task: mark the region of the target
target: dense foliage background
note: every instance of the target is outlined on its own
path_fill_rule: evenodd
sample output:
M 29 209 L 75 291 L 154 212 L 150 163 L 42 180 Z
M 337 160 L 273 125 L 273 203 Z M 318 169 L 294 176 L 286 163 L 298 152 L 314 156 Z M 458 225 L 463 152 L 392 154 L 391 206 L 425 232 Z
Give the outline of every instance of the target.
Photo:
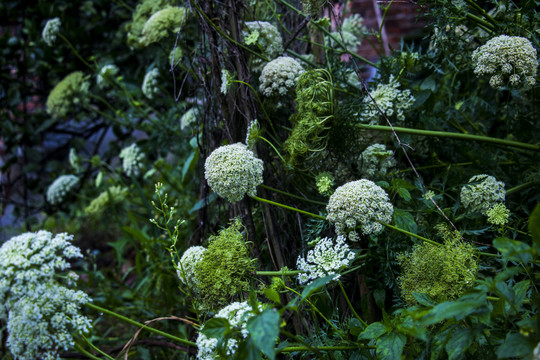
M 195 0 L 91 1 L 36 1 L 32 3 L 1 1 L 0 165 L 2 242 L 24 232 L 70 233 L 85 257 L 73 259 L 71 267 L 80 277 L 75 285 L 93 300 L 79 309 L 93 322 L 90 330 L 73 331 L 74 345 L 52 351 L 63 357 L 167 359 L 210 358 L 435 359 L 540 358 L 538 304 L 540 237 L 540 150 L 538 52 L 540 45 L 538 1 L 419 1 L 419 15 L 428 19 L 424 37 L 405 42 L 385 57 L 380 30 L 364 28 L 361 17 L 347 12 L 348 4 L 322 1 Z M 2 359 L 26 358 L 13 350 L 15 305 L 5 305 L 0 314 Z M 13 290 L 17 275 L 0 282 L 0 298 L 14 304 L 29 300 Z M 381 41 L 371 44 L 381 56 L 375 64 L 355 52 L 368 34 Z M 13 258 L 0 251 L 0 270 L 13 268 Z M 501 36 L 511 37 L 506 46 L 489 42 Z M 216 161 L 206 161 L 218 148 L 223 153 Z M 30 317 L 25 321 L 46 324 L 48 320 Z M 382 14 L 393 4 L 381 3 Z M 512 63 L 510 71 L 497 65 Z

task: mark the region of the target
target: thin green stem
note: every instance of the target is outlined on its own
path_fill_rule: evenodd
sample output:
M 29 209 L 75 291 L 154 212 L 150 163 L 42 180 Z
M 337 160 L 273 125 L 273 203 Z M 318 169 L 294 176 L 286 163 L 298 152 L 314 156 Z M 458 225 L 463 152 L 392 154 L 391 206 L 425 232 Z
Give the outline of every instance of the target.
M 276 137 L 277 135 L 277 134 L 274 128 L 271 120 L 257 92 L 252 86 L 252 85 L 246 82 L 239 80 L 233 80 L 232 82 L 241 84 L 245 85 L 249 88 L 251 89 L 257 100 L 268 122 L 271 126 Z
M 75 343 L 74 348 L 82 354 L 89 358 L 93 360 L 103 360 L 98 357 L 95 356 L 86 350 L 80 345 L 77 343 Z
M 86 306 L 99 312 L 109 315 L 118 319 L 125 322 L 140 328 L 143 328 L 149 331 L 167 338 L 178 342 L 188 346 L 197 347 L 196 343 L 190 341 L 185 339 L 180 338 L 170 334 L 154 328 L 148 326 L 126 317 L 110 310 L 101 307 L 91 303 L 86 303 Z
M 364 346 L 354 345 L 351 346 L 347 345 L 341 345 L 337 346 L 321 346 L 314 348 L 320 351 L 338 351 L 357 350 L 360 348 L 365 348 L 372 349 L 376 346 L 362 345 Z M 277 351 L 278 353 L 285 352 L 306 351 L 310 351 L 310 348 L 303 346 L 291 346 L 283 348 Z
M 300 343 L 304 345 L 303 347 L 307 348 L 311 352 L 315 353 L 318 358 L 322 358 L 322 355 L 317 348 L 313 347 L 304 341 L 300 338 L 299 338 L 295 335 L 285 330 L 281 329 L 280 333 L 294 340 L 295 341 Z
M 309 199 L 280 190 L 263 184 L 260 184 L 259 186 L 268 190 L 275 192 L 294 198 L 307 202 L 319 205 L 324 205 L 325 207 L 327 203 Z
M 355 317 L 366 327 L 369 325 L 358 315 L 351 303 L 349 298 L 340 280 L 338 283 L 348 305 Z
M 110 356 L 106 353 L 101 350 L 97 347 L 88 339 L 83 335 L 81 335 L 82 337 L 90 347 L 105 357 L 110 360 L 116 360 Z
M 256 275 L 261 276 L 292 276 L 304 273 L 304 271 L 298 270 L 289 270 L 285 271 L 281 270 L 283 271 L 256 271 Z
M 326 220 L 326 217 L 309 212 L 292 207 L 266 199 L 255 196 L 251 196 L 253 199 L 261 202 L 270 204 L 276 206 L 281 207 L 285 209 L 290 210 L 297 212 L 316 218 L 324 220 Z
M 71 43 L 62 33 L 58 33 L 57 35 L 63 40 L 64 40 L 74 53 L 79 60 L 80 60 L 88 67 L 93 71 L 95 70 L 93 66 L 84 59 Z
M 287 163 L 275 146 L 268 140 L 262 136 L 259 135 L 258 138 L 264 141 L 269 144 L 276 153 L 281 160 L 282 160 L 284 164 L 288 164 Z
M 526 188 L 535 184 L 540 183 L 540 181 L 538 180 L 534 180 L 514 187 L 509 189 L 506 191 L 506 195 L 509 195 L 515 192 L 518 192 Z
M 489 32 L 491 33 L 495 30 L 495 26 L 489 22 L 473 14 L 467 12 L 466 17 L 475 22 L 479 25 L 483 27 Z
M 465 0 L 469 5 L 481 13 L 482 15 L 483 16 L 490 21 L 493 25 L 498 26 L 498 22 L 486 12 L 483 8 L 479 6 L 475 0 Z
M 418 135 L 424 136 L 443 137 L 453 138 L 461 140 L 466 140 L 493 143 L 513 147 L 537 151 L 540 151 L 540 145 L 531 144 L 515 141 L 483 136 L 478 135 L 455 133 L 451 132 L 433 131 L 424 130 L 409 128 L 384 126 L 376 125 L 356 124 L 358 128 L 370 130 L 392 132 L 392 128 L 396 132 Z

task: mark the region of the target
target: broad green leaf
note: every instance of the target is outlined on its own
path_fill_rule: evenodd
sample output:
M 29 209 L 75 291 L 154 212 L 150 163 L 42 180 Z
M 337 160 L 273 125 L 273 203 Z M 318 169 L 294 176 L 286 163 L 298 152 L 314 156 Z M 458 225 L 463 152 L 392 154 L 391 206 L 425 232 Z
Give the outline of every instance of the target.
M 384 309 L 385 307 L 385 296 L 386 294 L 384 289 L 376 289 L 375 291 L 374 289 L 373 296 L 376 304 L 380 309 Z
M 260 350 L 255 344 L 251 337 L 248 337 L 245 341 L 241 341 L 235 354 L 233 359 L 248 360 L 261 360 L 262 356 Z
M 209 196 L 196 202 L 193 206 L 189 211 L 189 214 L 199 210 L 207 205 L 208 205 L 214 201 L 218 196 L 217 194 L 212 192 L 212 193 L 209 194 Z
M 514 304 L 516 308 L 520 308 L 522 305 L 527 296 L 527 293 L 530 287 L 530 280 L 524 280 L 519 282 L 513 286 L 514 296 L 515 301 Z
M 351 319 L 349 322 L 349 331 L 352 336 L 357 337 L 364 329 L 365 328 L 363 324 L 356 318 L 351 318 Z
M 281 300 L 278 292 L 275 290 L 271 288 L 268 288 L 263 290 L 263 292 L 266 297 L 273 302 L 279 304 L 281 304 Z
M 420 90 L 430 90 L 433 92 L 435 92 L 436 88 L 436 83 L 434 77 L 431 75 L 424 79 L 420 85 Z
M 266 308 L 263 312 L 249 319 L 247 325 L 247 329 L 250 334 L 254 344 L 271 360 L 275 359 L 275 344 L 279 334 L 280 316 L 276 310 L 271 308 Z
M 335 276 L 336 275 L 329 275 L 322 278 L 317 279 L 307 286 L 306 286 L 302 292 L 301 296 L 301 300 L 303 300 L 319 289 L 327 284 L 332 281 Z
M 209 338 L 219 338 L 225 336 L 229 332 L 230 328 L 230 324 L 228 320 L 224 318 L 213 318 L 205 322 L 201 332 Z
M 396 226 L 400 228 L 413 233 L 417 234 L 417 225 L 415 221 L 413 216 L 408 212 L 402 209 L 394 208 L 393 219 Z
M 183 166 L 182 171 L 182 182 L 184 182 L 186 178 L 188 171 L 193 170 L 195 166 L 198 159 L 199 151 L 197 147 L 196 149 L 194 149 L 186 160 Z
M 498 359 L 523 357 L 532 353 L 534 348 L 534 345 L 528 342 L 526 338 L 522 335 L 518 333 L 508 333 L 503 344 L 498 347 L 496 352 Z
M 399 188 L 397 192 L 400 197 L 401 197 L 407 202 L 409 202 L 411 200 L 411 196 L 409 191 L 407 189 L 403 188 Z
M 473 331 L 469 328 L 458 328 L 451 336 L 447 343 L 445 348 L 449 358 L 449 360 L 457 359 L 462 356 L 465 352 L 471 345 L 474 339 L 474 335 Z
M 413 292 L 412 294 L 419 304 L 425 306 L 435 306 L 437 303 L 431 299 L 428 295 L 423 293 L 419 293 Z
M 421 321 L 426 325 L 432 325 L 440 322 L 444 320 L 449 319 L 455 318 L 459 320 L 474 312 L 481 304 L 476 301 L 451 301 L 447 302 L 444 302 L 435 306 Z
M 540 249 L 540 203 L 536 205 L 529 218 L 528 226 L 528 230 L 531 235 L 533 239 L 534 246 L 538 249 Z
M 376 339 L 388 332 L 389 330 L 386 326 L 379 322 L 375 322 L 371 324 L 359 335 L 358 339 Z
M 527 265 L 532 260 L 531 249 L 529 245 L 523 242 L 515 240 L 510 239 L 506 237 L 497 237 L 493 242 L 493 246 L 502 254 L 504 259 L 509 260 L 520 261 Z
M 415 101 L 412 107 L 414 109 L 416 109 L 423 105 L 429 98 L 431 96 L 432 92 L 431 90 L 420 90 L 414 94 L 415 100 Z
M 404 347 L 406 343 L 406 336 L 400 333 L 394 331 L 381 337 L 377 341 L 376 346 L 376 350 L 377 358 L 383 360 L 397 360 L 401 359 L 401 355 Z

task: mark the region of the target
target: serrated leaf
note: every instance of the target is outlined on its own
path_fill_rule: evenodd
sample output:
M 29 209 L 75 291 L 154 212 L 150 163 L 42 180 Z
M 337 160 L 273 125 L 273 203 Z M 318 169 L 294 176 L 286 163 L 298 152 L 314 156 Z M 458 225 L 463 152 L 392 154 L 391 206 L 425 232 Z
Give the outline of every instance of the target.
M 401 359 L 401 355 L 404 347 L 406 343 L 406 336 L 394 331 L 381 337 L 377 341 L 376 346 L 376 350 L 377 358 L 383 360 L 392 360 Z
M 394 208 L 393 219 L 396 226 L 400 228 L 413 233 L 417 234 L 417 225 L 415 221 L 413 216 L 408 212 L 402 209 Z
M 474 338 L 472 330 L 469 328 L 458 328 L 451 336 L 447 343 L 445 348 L 449 358 L 449 360 L 453 360 L 461 357 L 470 346 L 473 342 Z
M 407 189 L 403 188 L 399 188 L 397 192 L 399 196 L 403 198 L 406 202 L 409 202 L 411 200 L 411 196 L 409 191 Z
M 371 324 L 370 324 L 364 331 L 360 333 L 358 339 L 370 339 L 368 340 L 376 339 L 388 332 L 389 329 L 386 326 L 379 322 L 375 322 Z
M 230 328 L 230 324 L 228 320 L 224 318 L 213 318 L 206 321 L 201 331 L 203 334 L 209 338 L 218 338 L 223 337 L 229 332 Z
M 423 293 L 419 293 L 413 292 L 412 294 L 419 304 L 425 306 L 435 306 L 437 303 L 431 299 L 428 295 Z
M 281 304 L 281 300 L 279 294 L 276 290 L 269 288 L 263 290 L 263 292 L 266 297 L 273 302 L 279 304 Z
M 529 245 L 523 242 L 515 240 L 510 239 L 506 237 L 497 237 L 493 242 L 493 246 L 499 251 L 500 251 L 504 259 L 509 260 L 520 261 L 527 265 L 532 259 L 532 254 L 531 249 Z
M 317 290 L 332 281 L 335 276 L 336 275 L 329 275 L 322 278 L 317 279 L 307 286 L 306 286 L 302 292 L 301 296 L 301 300 L 303 300 Z
M 481 303 L 474 301 L 451 301 L 447 302 L 444 302 L 435 306 L 422 320 L 425 326 L 435 324 L 447 319 L 455 318 L 459 320 L 463 318 L 477 310 Z
M 247 329 L 250 334 L 254 344 L 259 350 L 271 360 L 275 359 L 275 344 L 279 334 L 280 316 L 276 310 L 271 308 L 266 308 L 263 312 L 249 319 L 247 325 Z

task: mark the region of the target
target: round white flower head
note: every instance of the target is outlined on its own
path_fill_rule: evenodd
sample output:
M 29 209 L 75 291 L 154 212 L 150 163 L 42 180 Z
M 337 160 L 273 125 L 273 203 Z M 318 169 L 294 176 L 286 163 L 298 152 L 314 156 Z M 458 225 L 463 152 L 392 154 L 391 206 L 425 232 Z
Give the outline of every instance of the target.
M 186 17 L 186 9 L 183 7 L 173 7 L 169 6 L 156 12 L 146 21 L 142 30 L 142 36 L 140 40 L 141 45 L 146 46 L 152 43 L 158 42 L 171 34 L 176 34 L 184 22 Z
M 195 290 L 197 288 L 196 281 L 194 274 L 194 270 L 196 265 L 203 257 L 204 253 L 207 249 L 202 246 L 192 246 L 185 251 L 179 262 L 177 270 L 177 274 L 182 283 L 192 286 Z
M 128 176 L 138 176 L 143 165 L 144 154 L 140 150 L 136 143 L 133 144 L 125 148 L 120 152 L 119 157 L 123 160 L 122 165 L 124 173 Z
M 221 86 L 220 90 L 222 94 L 227 94 L 229 89 L 233 83 L 234 79 L 232 75 L 228 70 L 222 68 L 221 73 Z
M 73 334 L 88 332 L 91 321 L 78 313 L 80 306 L 92 300 L 83 292 L 69 289 L 56 278 L 54 273 L 66 271 L 70 266 L 66 259 L 82 258 L 81 250 L 71 244 L 72 236 L 64 233 L 55 236 L 46 230 L 35 233 L 27 233 L 11 238 L 0 247 L 0 314 L 0 320 L 7 322 L 8 337 L 6 343 L 15 359 L 60 359 L 58 352 L 62 350 L 66 351 L 74 345 Z M 68 287 L 76 278 L 73 272 L 65 282 Z
M 279 57 L 265 65 L 259 78 L 260 82 L 260 90 L 265 96 L 282 95 L 286 95 L 290 89 L 293 89 L 296 83 L 297 78 L 305 71 L 299 63 L 294 59 L 290 57 Z
M 247 330 L 247 321 L 255 315 L 250 305 L 246 302 L 235 302 L 220 310 L 214 317 L 228 319 L 231 326 L 239 329 L 243 338 L 247 338 L 249 334 Z M 200 332 L 196 341 L 198 349 L 197 360 L 213 360 L 219 358 L 217 352 L 218 338 L 209 338 L 201 332 Z M 224 344 L 228 356 L 232 357 L 235 353 L 238 346 L 237 343 L 238 341 L 234 339 L 229 339 L 226 344 Z M 262 309 L 260 305 L 258 309 Z
M 386 116 L 390 117 L 396 114 L 396 118 L 402 122 L 405 118 L 404 111 L 411 107 L 414 104 L 415 100 L 409 89 L 403 90 L 397 89 L 400 85 L 398 81 L 391 74 L 388 84 L 378 84 L 375 90 L 370 93 L 380 109 Z M 370 97 L 366 96 L 363 100 L 365 107 L 361 115 L 361 121 L 373 125 L 377 123 L 381 117 L 380 113 Z
M 61 20 L 57 17 L 52 19 L 47 20 L 42 32 L 42 37 L 45 42 L 48 46 L 52 46 L 56 40 L 57 38 L 57 34 L 59 33 L 61 25 Z
M 79 180 L 75 175 L 62 175 L 55 180 L 49 187 L 47 191 L 46 197 L 48 202 L 54 205 L 61 203 L 67 194 L 73 190 Z
M 473 211 L 482 213 L 482 214 L 487 215 L 488 210 L 499 202 L 505 202 L 505 191 L 504 189 L 505 185 L 503 182 L 497 181 L 495 177 L 484 174 L 481 174 L 471 177 L 467 184 L 462 187 L 460 197 L 461 201 L 465 207 L 469 208 Z
M 352 241 L 358 241 L 358 235 L 355 229 L 359 227 L 362 233 L 366 235 L 379 233 L 384 229 L 380 222 L 388 223 L 392 220 L 393 207 L 389 200 L 388 196 L 383 189 L 370 180 L 363 179 L 356 181 L 350 182 L 337 188 L 333 195 L 330 198 L 327 207 L 327 219 L 331 222 L 335 223 L 337 235 L 348 235 Z
M 301 284 L 310 283 L 317 279 L 330 275 L 335 275 L 333 280 L 337 280 L 341 277 L 338 273 L 349 265 L 355 259 L 355 254 L 350 249 L 344 236 L 338 236 L 337 240 L 335 244 L 331 238 L 324 238 L 318 241 L 314 249 L 308 252 L 306 259 L 299 257 L 297 261 L 297 269 L 305 272 L 298 275 L 298 279 Z
M 55 117 L 64 117 L 74 106 L 84 102 L 87 98 L 88 91 L 90 84 L 82 72 L 77 71 L 69 74 L 54 87 L 49 94 L 46 104 L 48 114 Z
M 197 119 L 201 114 L 200 110 L 196 105 L 185 112 L 180 119 L 181 127 L 182 130 L 192 125 L 197 123 Z
M 247 149 L 246 145 L 239 143 L 222 146 L 213 151 L 207 159 L 205 163 L 205 177 L 212 190 L 222 197 L 233 203 L 240 201 L 245 195 L 252 196 L 256 196 L 256 187 L 263 182 L 263 164 L 262 160 L 258 159 L 253 152 Z
M 493 38 L 473 52 L 472 57 L 473 63 L 475 67 L 474 72 L 479 76 L 490 75 L 490 86 L 497 89 L 509 84 L 510 86 L 514 87 L 533 86 L 536 82 L 535 77 L 537 73 L 537 52 L 530 41 L 526 38 L 514 36 L 501 35 Z
M 283 52 L 282 38 L 277 28 L 269 22 L 261 21 L 245 22 L 246 30 L 242 31 L 243 40 L 246 44 L 254 46 L 260 50 L 267 57 L 269 61 L 274 59 Z M 266 62 L 264 60 L 257 58 L 253 58 L 252 62 L 253 70 L 256 71 L 260 71 L 262 67 Z
M 393 157 L 393 152 L 389 150 L 386 150 L 386 146 L 382 144 L 373 144 L 363 151 L 359 158 L 361 166 L 362 175 L 370 179 L 379 178 L 387 174 L 388 169 L 396 165 L 396 161 Z
M 365 35 L 367 31 L 366 27 L 363 24 L 363 17 L 359 14 L 354 14 L 344 19 L 342 24 L 341 31 L 341 35 L 337 31 L 331 33 L 334 38 L 338 40 L 340 44 L 343 43 L 348 50 L 352 52 L 356 52 L 358 46 L 360 46 Z M 328 37 L 329 46 L 336 47 L 337 45 L 332 37 Z
M 142 87 L 142 91 L 145 96 L 150 99 L 153 99 L 154 96 L 159 90 L 158 86 L 159 84 L 158 80 L 159 76 L 159 71 L 157 68 L 153 68 L 152 70 L 146 73 L 143 82 Z
M 97 85 L 100 89 L 104 89 L 108 87 L 107 79 L 111 79 L 118 74 L 119 70 L 118 66 L 117 66 L 113 64 L 107 64 L 102 67 L 97 75 L 96 80 Z

